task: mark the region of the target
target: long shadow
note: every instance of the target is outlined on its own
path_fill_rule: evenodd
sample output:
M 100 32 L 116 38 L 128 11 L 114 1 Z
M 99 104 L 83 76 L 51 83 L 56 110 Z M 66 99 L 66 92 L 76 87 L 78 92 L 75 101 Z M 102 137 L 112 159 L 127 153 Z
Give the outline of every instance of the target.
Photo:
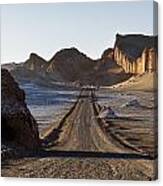
M 101 152 L 83 151 L 51 151 L 41 150 L 34 154 L 29 154 L 25 157 L 35 157 L 40 158 L 51 157 L 55 157 L 74 158 L 99 158 L 116 159 L 134 159 L 153 160 L 157 158 L 157 155 L 152 156 L 148 155 L 139 154 L 129 153 L 123 153 L 105 152 Z
M 126 121 L 145 121 L 145 119 L 144 118 L 140 119 L 142 118 L 135 118 L 123 116 L 119 116 L 117 117 L 112 119 L 108 119 L 109 122 L 114 121 L 120 121 L 118 120 L 123 121 L 121 120 Z M 106 121 L 107 121 L 107 120 L 106 119 Z

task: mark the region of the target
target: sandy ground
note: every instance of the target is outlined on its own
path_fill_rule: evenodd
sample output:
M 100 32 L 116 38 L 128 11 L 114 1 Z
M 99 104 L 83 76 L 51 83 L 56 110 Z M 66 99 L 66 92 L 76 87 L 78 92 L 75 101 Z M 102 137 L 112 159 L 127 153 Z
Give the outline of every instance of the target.
M 157 80 L 158 76 L 157 73 L 156 73 L 150 72 L 152 73 L 147 73 L 136 75 L 131 77 L 127 80 L 125 81 L 112 86 L 106 87 L 106 86 L 103 88 L 109 89 L 107 88 L 112 89 L 118 91 L 123 91 L 127 90 L 127 91 L 131 90 L 148 91 L 153 91 L 154 89 L 157 90 Z
M 120 179 L 127 180 L 151 180 L 155 179 L 155 175 L 153 167 L 155 166 L 153 161 L 145 160 L 129 160 L 117 159 L 119 160 L 114 159 L 92 158 L 61 158 L 56 158 L 34 158 L 22 159 L 9 162 L 3 166 L 2 172 L 2 176 L 11 177 L 21 177 L 54 178 L 60 178 L 73 179 L 71 178 L 80 179 L 105 179 L 116 180 Z
M 155 100 L 155 95 L 156 95 L 148 85 L 143 88 L 146 84 L 142 78 L 136 80 L 137 85 L 132 81 L 127 85 L 120 85 L 120 87 L 100 89 L 100 90 L 96 92 L 97 98 L 97 103 L 101 106 L 111 106 L 119 118 L 117 119 L 110 119 L 105 122 L 110 124 L 103 127 L 103 131 L 110 140 L 109 151 L 119 153 L 119 149 L 123 150 L 120 152 L 132 152 L 153 157 L 157 154 L 157 118 L 156 120 L 157 112 L 157 104 Z M 90 158 L 56 157 L 36 157 L 24 158 L 16 160 L 10 160 L 2 163 L 2 176 L 13 177 L 32 177 L 55 178 L 70 178 L 93 179 L 113 179 L 136 180 L 152 180 L 157 178 L 157 161 L 152 159 L 134 158 L 135 159 L 129 158 L 116 158 L 112 157 L 106 158 Z M 65 150 L 82 150 L 90 148 L 92 151 L 97 145 L 94 140 L 90 143 L 92 139 L 90 129 L 90 121 L 92 121 L 90 117 L 91 109 L 91 103 L 84 98 L 79 104 L 78 108 L 68 121 L 73 120 L 70 124 L 75 124 L 72 131 L 77 131 L 70 135 L 70 140 L 68 145 L 62 145 L 59 149 L 64 150 L 64 148 L 69 148 Z M 131 104 L 133 100 L 136 100 L 133 105 Z M 85 126 L 87 129 L 86 134 L 84 130 Z M 135 84 L 135 89 L 131 88 Z M 94 137 L 98 139 L 98 134 Z M 74 139 L 78 139 L 75 144 Z M 82 132 L 79 131 L 82 127 Z M 83 117 L 78 118 L 79 115 Z M 94 126 L 96 126 L 93 120 Z M 81 124 L 83 125 L 76 125 Z
M 94 179 L 102 179 L 147 180 L 154 180 L 157 176 L 156 161 L 148 159 L 138 158 L 131 159 L 129 154 L 128 157 L 110 158 L 94 158 L 48 157 L 40 157 L 26 158 L 4 162 L 2 165 L 2 176 L 21 177 L 32 177 L 55 178 L 71 178 Z M 120 93 L 123 95 L 115 95 L 118 93 L 108 93 L 115 99 L 107 99 L 108 92 L 101 90 L 97 93 L 97 100 L 100 105 L 110 105 L 116 110 L 117 114 L 121 114 L 121 119 L 117 121 L 113 120 L 108 130 L 105 131 L 112 140 L 110 141 L 107 149 L 110 152 L 118 152 L 116 153 L 125 152 L 135 152 L 135 149 L 130 148 L 133 146 L 137 148 L 139 153 L 150 155 L 154 155 L 155 149 L 154 127 L 155 125 L 153 118 L 154 109 L 153 98 L 153 93 L 145 92 L 136 92 Z M 98 145 L 94 140 L 91 143 L 92 137 L 89 133 L 90 128 L 89 126 L 85 137 L 82 134 L 77 132 L 85 129 L 78 125 L 71 131 L 77 131 L 69 137 L 68 144 L 61 146 L 60 150 L 90 150 L 99 150 Z M 83 123 L 81 117 L 78 124 L 89 124 L 89 117 L 87 118 L 91 112 L 90 104 L 86 97 L 79 103 L 79 110 L 81 108 L 89 112 L 85 115 L 82 110 L 78 114 L 88 121 Z M 143 110 L 141 106 L 137 108 L 133 107 L 129 108 L 124 106 L 127 100 L 137 99 L 145 106 L 145 102 L 150 107 Z M 106 150 L 104 141 L 101 148 Z M 98 134 L 94 133 L 99 143 L 98 137 L 99 138 Z M 134 118 L 141 118 L 141 120 L 134 120 Z M 132 121 L 124 118 L 129 118 L 129 114 Z M 129 144 L 128 146 L 124 145 L 124 142 Z M 75 121 L 78 118 L 74 117 Z M 78 141 L 74 142 L 75 138 Z M 115 109 L 119 108 L 119 110 Z
M 101 106 L 109 106 L 113 109 L 117 116 L 121 118 L 112 120 L 113 119 L 107 120 L 110 124 L 108 128 L 106 128 L 106 129 L 110 135 L 111 134 L 116 137 L 119 142 L 124 141 L 129 144 L 139 149 L 143 152 L 149 154 L 154 154 L 157 148 L 157 112 L 157 104 L 155 101 L 155 95 L 153 92 L 133 91 L 121 91 L 120 93 L 114 92 L 111 93 L 113 98 L 115 99 L 111 99 L 107 98 L 107 94 L 106 91 L 102 91 L 98 92 L 98 101 Z M 130 102 L 131 104 L 133 99 L 137 101 L 135 105 L 129 105 Z M 109 98 L 109 93 L 108 96 Z

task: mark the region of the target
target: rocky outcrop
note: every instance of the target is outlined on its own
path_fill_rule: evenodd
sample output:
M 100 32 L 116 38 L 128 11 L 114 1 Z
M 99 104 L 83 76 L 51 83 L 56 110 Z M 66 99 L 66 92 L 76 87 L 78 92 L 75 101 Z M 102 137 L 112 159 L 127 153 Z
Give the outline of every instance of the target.
M 46 69 L 48 65 L 47 61 L 46 61 L 41 57 L 34 53 L 31 53 L 29 59 L 25 61 L 24 65 L 23 66 L 27 69 L 33 71 L 38 72 L 42 73 L 40 72 L 45 72 Z
M 107 48 L 109 49 L 106 49 L 103 53 L 101 57 L 103 59 L 109 59 L 113 60 L 114 58 L 114 50 L 111 48 Z
M 32 53 L 29 58 L 26 62 L 19 64 L 5 65 L 2 67 L 10 69 L 11 73 L 20 83 L 25 82 L 33 82 L 38 84 L 47 86 L 48 85 L 53 86 L 57 82 L 66 84 L 79 85 L 92 84 L 111 85 L 124 80 L 133 74 L 141 74 L 145 72 L 153 72 L 157 71 L 157 37 L 152 36 L 136 35 L 121 35 L 117 34 L 115 43 L 114 48 L 109 48 L 104 51 L 100 59 L 96 60 L 93 60 L 75 48 L 71 48 L 63 49 L 58 52 L 54 55 L 50 61 L 45 60 L 36 54 Z
M 94 72 L 92 78 L 94 81 L 94 83 L 92 84 L 99 85 L 112 85 L 120 82 L 125 80 L 129 78 L 130 74 L 126 74 L 123 68 L 119 65 L 113 59 L 113 50 L 109 48 L 110 49 L 105 50 L 100 59 L 96 61 L 96 64 L 94 68 Z
M 125 35 L 125 36 L 117 34 L 116 36 L 116 40 L 114 48 L 114 60 L 121 66 L 122 66 L 126 73 L 139 74 L 141 74 L 145 72 L 153 72 L 157 71 L 157 37 L 155 36 L 134 35 Z
M 31 54 L 28 60 L 25 62 L 16 66 L 16 68 L 12 68 L 10 72 L 18 82 L 22 83 L 26 82 L 31 82 L 31 81 L 40 85 L 50 86 L 54 87 L 54 82 L 63 82 L 67 84 L 71 83 L 72 85 L 79 86 L 88 84 L 99 85 L 111 85 L 126 79 L 129 77 L 125 73 L 122 67 L 116 63 L 113 59 L 113 49 L 109 48 L 102 54 L 101 58 L 97 60 L 93 60 L 85 55 L 75 48 L 67 48 L 69 49 L 64 49 L 58 52 L 54 56 L 51 60 L 47 62 L 36 54 Z M 5 65 L 4 68 L 9 67 L 9 65 Z
M 8 71 L 2 68 L 1 73 L 1 119 L 2 139 L 2 143 L 6 143 L 6 141 L 21 147 L 23 147 L 27 149 L 36 149 L 38 148 L 40 143 L 38 131 L 37 124 L 26 105 L 25 100 L 25 95 L 24 91 L 20 89 L 18 85 Z
M 12 66 L 8 64 L 6 65 L 2 65 L 2 68 L 9 70 L 13 77 L 21 84 L 23 82 L 43 82 L 43 80 L 46 84 L 46 79 L 47 73 L 46 75 L 46 70 L 48 66 L 48 62 L 41 57 L 34 53 L 31 53 L 29 57 L 25 62 L 14 65 L 12 63 Z
M 49 84 L 55 82 L 81 82 L 86 84 L 90 81 L 90 77 L 88 77 L 92 72 L 95 65 L 95 62 L 84 54 L 75 48 L 67 48 L 69 49 L 65 49 L 61 50 L 54 55 L 50 61 L 46 61 L 42 58 L 36 54 L 32 53 L 29 58 L 28 60 L 27 60 L 23 63 L 19 64 L 14 68 L 8 68 L 11 66 L 7 65 L 3 65 L 2 67 L 10 70 L 11 73 L 18 82 L 30 81 L 39 82 L 39 83 L 44 82 L 44 84 L 48 83 Z
M 64 49 L 56 53 L 53 58 L 49 61 L 49 65 L 47 69 L 47 72 L 51 74 L 53 74 L 58 73 L 64 80 L 65 81 L 71 81 L 71 82 L 85 79 L 86 75 L 92 71 L 95 64 L 94 61 L 89 58 L 84 54 L 80 52 L 75 48 L 70 48 L 68 49 Z

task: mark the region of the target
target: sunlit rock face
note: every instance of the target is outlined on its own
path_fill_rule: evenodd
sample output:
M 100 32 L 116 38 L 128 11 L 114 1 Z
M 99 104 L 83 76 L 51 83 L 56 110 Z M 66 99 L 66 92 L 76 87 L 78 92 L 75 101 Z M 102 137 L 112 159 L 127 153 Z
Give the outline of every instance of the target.
M 37 124 L 26 105 L 25 100 L 25 94 L 23 90 L 19 88 L 19 86 L 15 81 L 14 79 L 7 70 L 3 69 L 1 71 L 1 99 L 2 97 L 1 106 L 1 119 L 2 139 L 2 143 L 9 142 L 10 142 L 17 145 L 18 146 L 24 147 L 30 149 L 35 149 L 39 148 L 40 143 Z
M 157 39 L 159 39 L 155 36 L 134 35 L 127 35 L 123 36 L 118 34 L 116 36 L 116 40 L 114 48 L 114 60 L 121 66 L 122 66 L 125 71 L 125 72 L 130 73 L 137 74 L 141 74 L 145 72 L 153 72 L 157 71 Z
M 111 48 L 107 48 L 109 49 L 106 49 L 103 53 L 101 58 L 104 59 L 109 59 L 113 60 L 114 54 L 114 50 Z

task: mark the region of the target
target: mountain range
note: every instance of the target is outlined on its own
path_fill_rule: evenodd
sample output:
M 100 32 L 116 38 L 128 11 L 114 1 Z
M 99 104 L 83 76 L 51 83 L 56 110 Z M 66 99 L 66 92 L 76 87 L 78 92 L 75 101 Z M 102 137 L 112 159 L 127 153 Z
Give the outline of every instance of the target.
M 59 82 L 61 83 L 77 85 L 84 85 L 88 84 L 95 85 L 112 85 L 128 79 L 131 75 L 135 74 L 144 73 L 147 71 L 156 71 L 157 47 L 157 36 L 131 35 L 121 35 L 117 34 L 115 43 L 114 48 L 109 48 L 105 50 L 99 59 L 95 60 L 90 58 L 76 48 L 73 47 L 60 50 L 48 61 L 34 53 L 31 53 L 29 57 L 25 62 L 18 64 L 13 63 L 7 64 L 2 65 L 2 68 L 7 68 L 19 83 L 25 82 L 23 81 L 31 82 L 31 81 L 36 83 L 49 86 Z

